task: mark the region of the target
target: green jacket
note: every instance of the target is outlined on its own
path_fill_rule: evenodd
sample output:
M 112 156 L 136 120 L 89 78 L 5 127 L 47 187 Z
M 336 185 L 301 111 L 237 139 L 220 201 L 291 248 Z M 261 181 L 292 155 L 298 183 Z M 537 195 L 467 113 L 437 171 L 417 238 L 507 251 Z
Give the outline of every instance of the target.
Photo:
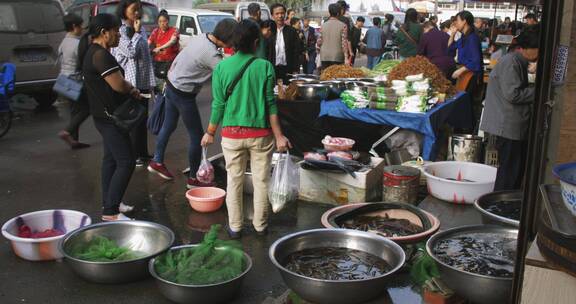
M 408 30 L 406 31 L 412 38 L 416 42 L 414 42 L 403 33 L 404 25 L 402 25 L 402 29 L 397 30 L 395 41 L 394 39 L 396 45 L 397 44 L 399 48 L 399 52 L 400 56 L 405 57 L 411 57 L 417 55 L 418 44 L 420 40 L 422 33 L 422 29 L 419 24 L 409 23 Z
M 212 80 L 212 111 L 210 119 L 210 123 L 224 127 L 231 126 L 237 126 L 257 128 L 270 128 L 269 116 L 277 114 L 277 107 L 274 94 L 275 76 L 274 68 L 269 61 L 262 59 L 256 59 L 248 68 L 241 79 L 237 84 L 228 100 L 225 100 L 226 90 L 239 73 L 241 69 L 253 55 L 237 52 L 236 54 L 220 62 L 216 67 L 213 73 Z

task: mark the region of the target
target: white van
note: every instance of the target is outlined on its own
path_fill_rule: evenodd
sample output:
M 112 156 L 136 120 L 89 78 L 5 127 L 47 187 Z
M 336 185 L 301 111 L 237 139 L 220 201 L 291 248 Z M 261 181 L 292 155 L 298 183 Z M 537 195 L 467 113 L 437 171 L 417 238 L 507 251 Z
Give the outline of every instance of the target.
M 254 1 L 252 2 L 231 2 L 211 3 L 207 3 L 196 6 L 196 8 L 213 10 L 218 11 L 230 13 L 234 15 L 237 21 L 240 21 L 249 17 L 248 6 L 252 3 L 256 3 L 260 5 L 261 13 L 261 19 L 266 20 L 271 19 L 271 14 L 269 9 L 265 2 L 260 2 Z
M 208 33 L 211 33 L 219 22 L 224 19 L 234 19 L 234 15 L 218 11 L 214 11 L 202 9 L 189 9 L 183 8 L 177 9 L 166 9 L 169 15 L 170 19 L 169 25 L 177 28 L 180 35 L 180 44 L 181 48 L 185 47 L 191 37 Z

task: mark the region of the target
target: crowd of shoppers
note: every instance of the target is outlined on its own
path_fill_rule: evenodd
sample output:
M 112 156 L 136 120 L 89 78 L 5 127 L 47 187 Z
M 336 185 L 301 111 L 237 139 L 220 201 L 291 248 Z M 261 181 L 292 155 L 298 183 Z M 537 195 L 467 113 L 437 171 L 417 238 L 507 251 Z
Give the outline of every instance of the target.
M 267 190 L 272 154 L 275 149 L 282 151 L 290 148 L 290 142 L 283 134 L 278 119 L 274 88 L 280 78 L 286 85 L 291 74 L 302 72 L 311 74 L 335 64 L 353 65 L 360 49 L 365 48 L 368 68 L 372 68 L 379 62 L 389 43 L 396 43 L 402 59 L 417 55 L 424 55 L 450 79 L 457 80 L 468 74 L 471 78 L 467 90 L 472 91 L 483 75 L 482 41 L 492 41 L 493 34 L 482 19 L 475 19 L 470 12 L 462 11 L 452 19 L 439 24 L 434 15 L 422 24 L 420 15 L 413 9 L 407 10 L 403 26 L 395 24 L 393 15 L 372 18 L 372 26 L 361 40 L 365 19 L 359 16 L 353 24 L 345 0 L 328 5 L 330 17 L 322 24 L 321 34 L 310 25 L 310 18 L 298 18 L 295 12 L 280 4 L 271 5 L 272 20 L 261 20 L 261 6 L 253 2 L 248 8 L 250 17 L 240 22 L 230 19 L 221 20 L 210 34 L 194 36 L 186 48 L 180 50 L 178 30 L 169 25 L 170 17 L 164 9 L 158 15 L 156 27 L 149 36 L 141 22 L 142 5 L 139 0 L 123 0 L 119 2 L 117 15 L 99 14 L 91 19 L 87 32 L 83 33 L 81 18 L 70 13 L 63 19 L 67 34 L 59 49 L 62 75 L 83 75 L 84 91 L 78 101 L 71 101 L 71 117 L 69 125 L 57 135 L 74 149 L 90 146 L 78 141 L 78 129 L 90 114 L 103 140 L 103 153 L 101 179 L 102 197 L 102 221 L 129 220 L 124 214 L 134 209 L 122 200 L 135 167 L 147 164 L 147 170 L 171 181 L 175 176 L 164 163 L 169 140 L 181 117 L 189 136 L 188 159 L 190 171 L 186 184 L 188 188 L 208 186 L 195 178 L 199 166 L 202 148 L 214 143 L 215 132 L 221 127 L 223 153 L 226 162 L 227 182 L 228 233 L 233 239 L 241 236 L 243 227 L 242 196 L 244 173 L 249 159 L 255 188 L 253 227 L 259 235 L 267 233 L 268 205 Z M 522 177 L 523 158 L 513 156 L 522 154 L 533 93 L 526 77 L 530 64 L 538 58 L 538 37 L 536 16 L 529 14 L 517 40 L 516 51 L 504 55 L 490 76 L 485 102 L 486 110 L 480 129 L 497 136 L 497 149 L 502 156 L 497 183 L 497 189 L 516 189 Z M 163 124 L 157 137 L 153 156 L 149 155 L 145 119 L 129 132 L 118 126 L 112 113 L 125 102 L 139 103 L 148 108 L 148 94 L 153 93 L 157 78 L 164 80 L 165 111 Z M 195 100 L 204 83 L 212 77 L 212 110 L 209 122 L 203 122 Z M 509 20 L 499 27 L 493 22 L 490 27 L 511 32 L 512 24 Z M 222 58 L 221 48 L 234 48 L 234 54 L 227 59 Z M 317 66 L 317 56 L 322 65 Z

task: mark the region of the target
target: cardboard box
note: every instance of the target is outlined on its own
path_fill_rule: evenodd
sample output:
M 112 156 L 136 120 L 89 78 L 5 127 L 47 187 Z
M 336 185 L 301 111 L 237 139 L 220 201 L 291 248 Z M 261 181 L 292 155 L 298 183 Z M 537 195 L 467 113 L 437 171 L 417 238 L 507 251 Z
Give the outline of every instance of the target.
M 384 158 L 374 158 L 370 161 L 373 168 L 362 172 L 355 172 L 357 178 L 354 178 L 348 174 L 339 174 L 307 170 L 300 168 L 300 187 L 299 196 L 300 200 L 340 205 L 357 202 L 381 201 L 382 195 L 382 188 L 383 168 L 385 164 Z

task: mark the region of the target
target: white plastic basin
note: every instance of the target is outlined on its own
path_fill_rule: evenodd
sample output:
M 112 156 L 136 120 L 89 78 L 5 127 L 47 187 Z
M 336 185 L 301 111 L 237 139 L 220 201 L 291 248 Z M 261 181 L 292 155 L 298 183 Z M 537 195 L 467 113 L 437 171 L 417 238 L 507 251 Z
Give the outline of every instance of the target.
M 428 190 L 431 195 L 439 199 L 457 204 L 473 204 L 477 198 L 485 194 L 493 191 L 497 173 L 497 169 L 487 165 L 469 162 L 446 161 L 433 163 L 424 166 L 423 172 L 427 179 Z

